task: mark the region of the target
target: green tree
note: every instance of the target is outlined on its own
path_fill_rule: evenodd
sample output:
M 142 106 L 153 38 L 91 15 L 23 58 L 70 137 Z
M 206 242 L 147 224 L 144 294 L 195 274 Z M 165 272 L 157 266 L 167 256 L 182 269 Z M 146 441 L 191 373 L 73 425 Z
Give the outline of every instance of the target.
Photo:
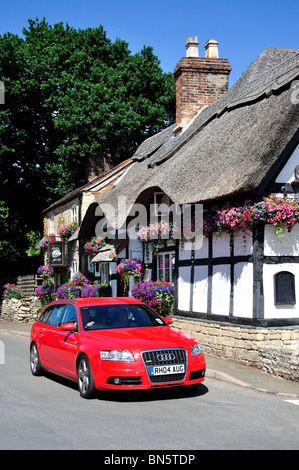
M 9 209 L 9 213 L 14 219 L 14 231 L 16 226 L 24 246 L 15 247 L 16 251 L 24 250 L 27 243 L 25 234 L 33 230 L 41 230 L 42 217 L 41 212 L 49 203 L 84 183 L 88 159 L 109 154 L 114 165 L 130 157 L 141 142 L 147 137 L 161 130 L 174 121 L 175 99 L 175 88 L 172 74 L 164 73 L 151 47 L 144 47 L 139 53 L 132 55 L 126 42 L 118 39 L 114 42 L 107 38 L 102 26 L 80 30 L 61 23 L 51 26 L 44 20 L 28 20 L 28 27 L 23 29 L 23 38 L 7 33 L 0 37 L 0 78 L 5 84 L 5 104 L 0 106 L 0 198 Z

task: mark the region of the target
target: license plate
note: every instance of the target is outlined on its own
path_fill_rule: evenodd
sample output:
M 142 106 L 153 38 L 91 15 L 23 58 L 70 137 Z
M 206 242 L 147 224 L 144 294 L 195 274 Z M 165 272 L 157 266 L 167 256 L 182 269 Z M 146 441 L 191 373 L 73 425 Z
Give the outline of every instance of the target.
M 165 375 L 170 374 L 183 373 L 185 372 L 185 368 L 184 364 L 174 364 L 170 365 L 152 366 L 150 368 L 150 376 Z

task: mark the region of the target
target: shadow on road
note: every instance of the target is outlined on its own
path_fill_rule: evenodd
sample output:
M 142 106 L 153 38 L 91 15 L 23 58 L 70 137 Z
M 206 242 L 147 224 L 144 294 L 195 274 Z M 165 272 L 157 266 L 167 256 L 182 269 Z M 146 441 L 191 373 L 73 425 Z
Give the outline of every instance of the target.
M 169 387 L 169 388 L 145 390 L 121 390 L 105 391 L 99 392 L 98 399 L 107 401 L 122 402 L 142 402 L 151 401 L 172 400 L 183 399 L 201 396 L 206 394 L 210 390 L 202 383 L 196 386 Z
M 167 388 L 144 390 L 122 390 L 100 391 L 93 400 L 97 400 L 113 402 L 139 402 L 184 399 L 205 395 L 210 390 L 202 383 L 196 385 L 171 387 Z M 77 384 L 54 374 L 48 372 L 44 372 L 44 377 L 65 387 L 78 391 L 78 387 Z

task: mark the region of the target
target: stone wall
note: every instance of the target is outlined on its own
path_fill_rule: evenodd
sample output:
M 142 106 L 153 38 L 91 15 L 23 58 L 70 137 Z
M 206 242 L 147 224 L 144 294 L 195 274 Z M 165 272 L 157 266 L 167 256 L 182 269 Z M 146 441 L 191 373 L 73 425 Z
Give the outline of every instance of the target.
M 295 326 L 279 328 L 246 327 L 246 326 L 200 320 L 193 320 L 174 317 L 173 327 L 197 339 L 202 345 L 206 354 L 237 362 L 242 364 L 256 367 L 275 375 L 291 380 L 299 381 L 299 327 Z
M 34 322 L 38 317 L 42 311 L 42 307 L 41 302 L 37 297 L 27 297 L 18 300 L 16 299 L 11 299 L 3 300 L 2 304 L 0 308 L 0 320 L 4 321 L 21 322 Z

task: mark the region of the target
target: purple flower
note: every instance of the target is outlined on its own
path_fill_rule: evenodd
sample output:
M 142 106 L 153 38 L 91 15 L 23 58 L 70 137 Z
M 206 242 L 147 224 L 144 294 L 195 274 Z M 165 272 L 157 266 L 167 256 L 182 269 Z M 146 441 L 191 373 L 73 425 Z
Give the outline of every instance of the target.
M 133 297 L 142 301 L 149 306 L 155 310 L 160 314 L 166 315 L 170 314 L 174 298 L 174 290 L 173 286 L 169 283 L 161 281 L 156 282 L 152 280 L 136 284 L 132 290 L 132 295 Z
M 55 294 L 55 298 L 58 299 L 67 299 L 76 298 L 80 297 L 80 291 L 74 286 L 72 286 L 68 284 L 63 284 L 65 285 L 61 285 L 57 290 Z
M 46 284 L 44 284 L 42 285 L 37 287 L 36 292 L 36 296 L 42 299 L 50 298 L 53 294 L 53 288 L 50 286 Z
M 37 274 L 41 275 L 39 276 L 43 276 L 45 275 L 49 277 L 53 275 L 53 268 L 47 265 L 43 265 L 45 266 L 40 266 L 37 270 Z

